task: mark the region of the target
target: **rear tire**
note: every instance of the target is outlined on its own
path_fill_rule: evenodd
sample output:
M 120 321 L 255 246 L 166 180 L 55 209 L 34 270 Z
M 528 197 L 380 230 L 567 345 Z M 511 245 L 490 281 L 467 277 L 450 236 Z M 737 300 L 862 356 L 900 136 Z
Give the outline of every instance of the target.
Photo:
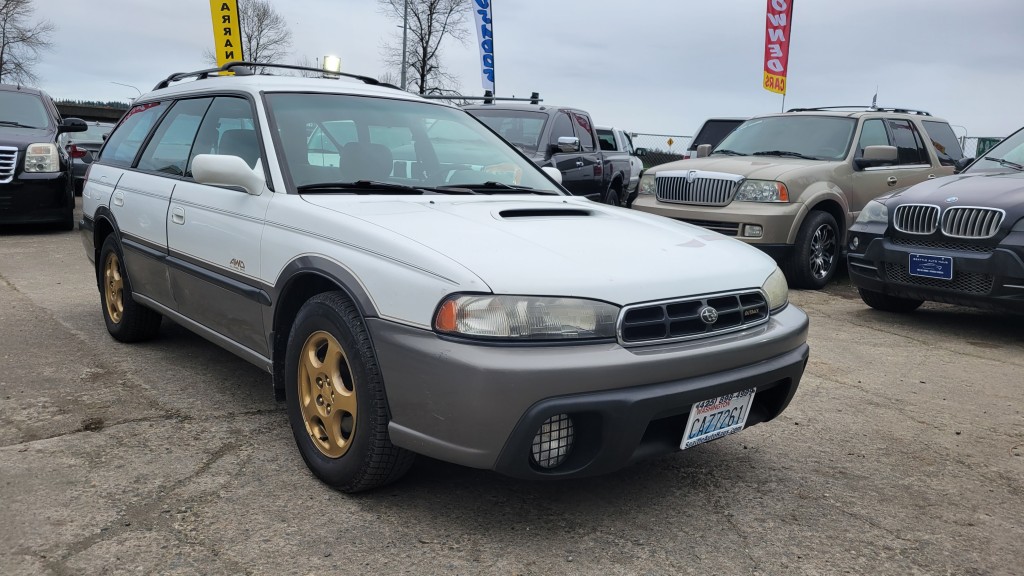
M 101 306 L 105 323 L 108 331 L 116 340 L 127 343 L 151 339 L 157 335 L 162 318 L 160 314 L 139 304 L 133 299 L 130 281 L 125 270 L 122 252 L 114 235 L 109 235 L 103 243 L 98 261 L 98 276 L 100 284 Z
M 609 205 L 616 206 L 621 206 L 621 195 L 615 184 L 612 184 L 605 193 L 602 198 L 602 202 Z
M 923 300 L 904 298 L 860 288 L 858 289 L 861 299 L 869 306 L 875 309 L 888 312 L 901 313 L 909 313 L 914 311 L 923 304 Z
M 285 389 L 288 417 L 298 449 L 310 470 L 323 482 L 341 491 L 350 493 L 371 489 L 393 482 L 406 473 L 413 461 L 415 455 L 392 444 L 388 435 L 389 413 L 383 380 L 368 332 L 355 305 L 342 292 L 327 292 L 313 297 L 302 306 L 291 329 L 287 345 L 285 376 Z
M 784 265 L 786 275 L 791 287 L 817 290 L 825 287 L 835 274 L 839 264 L 840 254 L 840 231 L 835 219 L 831 214 L 821 211 L 812 211 L 804 221 L 797 236 L 793 251 Z

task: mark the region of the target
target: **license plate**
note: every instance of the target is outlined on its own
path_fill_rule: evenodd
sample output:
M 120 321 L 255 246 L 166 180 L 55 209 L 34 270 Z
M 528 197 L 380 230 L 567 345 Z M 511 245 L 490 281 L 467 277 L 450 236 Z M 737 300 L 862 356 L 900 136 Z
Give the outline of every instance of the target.
M 909 256 L 909 274 L 913 276 L 947 280 L 951 280 L 953 275 L 953 262 L 952 257 L 910 253 Z
M 722 396 L 695 404 L 691 410 L 679 449 L 685 449 L 738 432 L 744 427 L 756 388 L 746 390 Z

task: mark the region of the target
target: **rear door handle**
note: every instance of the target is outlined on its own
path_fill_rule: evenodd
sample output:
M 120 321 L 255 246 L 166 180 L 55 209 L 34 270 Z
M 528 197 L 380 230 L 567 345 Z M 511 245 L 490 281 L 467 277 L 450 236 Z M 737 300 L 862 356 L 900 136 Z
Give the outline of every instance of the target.
M 584 162 L 580 161 L 577 161 L 576 164 L 577 167 L 582 167 L 584 166 Z
M 173 223 L 181 225 L 185 224 L 185 212 L 183 208 L 179 207 L 173 207 L 171 210 L 171 219 Z
M 936 175 L 934 174 L 930 174 L 926 177 L 929 179 L 933 179 L 936 178 Z
M 890 176 L 887 180 L 888 185 L 890 186 L 894 186 L 898 181 L 898 179 L 894 176 Z
M 113 195 L 113 202 L 115 206 L 124 206 L 124 197 L 123 192 L 115 191 Z

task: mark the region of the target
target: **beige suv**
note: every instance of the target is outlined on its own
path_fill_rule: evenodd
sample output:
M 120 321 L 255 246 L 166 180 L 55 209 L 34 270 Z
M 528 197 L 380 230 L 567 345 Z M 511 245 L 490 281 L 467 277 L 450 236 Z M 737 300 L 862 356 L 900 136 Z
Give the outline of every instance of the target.
M 967 165 L 950 124 L 925 112 L 902 109 L 852 109 L 819 108 L 795 110 L 752 118 L 735 129 L 706 157 L 669 163 L 649 168 L 643 175 L 633 208 L 691 223 L 748 242 L 774 257 L 782 266 L 792 287 L 817 289 L 825 286 L 838 268 L 846 231 L 866 203 L 874 197 L 932 178 L 952 174 L 957 166 Z

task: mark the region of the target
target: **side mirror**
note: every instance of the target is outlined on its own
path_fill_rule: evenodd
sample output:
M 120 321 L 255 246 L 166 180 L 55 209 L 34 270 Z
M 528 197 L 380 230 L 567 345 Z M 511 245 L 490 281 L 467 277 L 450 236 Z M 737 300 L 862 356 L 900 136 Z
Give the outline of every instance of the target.
M 568 153 L 577 152 L 581 150 L 580 140 L 576 137 L 559 137 L 557 143 L 557 152 Z
M 703 158 L 709 156 L 712 150 L 712 146 L 709 144 L 702 144 L 697 146 L 696 151 L 696 158 Z
M 253 170 L 243 159 L 237 156 L 229 155 L 199 154 L 194 159 L 192 165 L 192 173 L 195 180 L 200 183 L 217 186 L 233 186 L 241 188 L 251 195 L 260 195 L 265 187 L 265 181 L 262 175 Z
M 954 166 L 954 174 L 960 173 L 974 162 L 975 158 L 969 158 L 965 157 L 955 161 Z
M 859 169 L 895 164 L 898 158 L 898 152 L 896 147 L 885 145 L 874 145 L 865 147 L 861 158 L 854 159 L 854 164 Z
M 562 185 L 562 176 L 561 172 L 557 169 L 550 166 L 546 166 L 541 168 L 545 173 L 559 184 Z
M 61 124 L 57 126 L 58 134 L 69 132 L 82 132 L 88 129 L 87 123 L 83 119 L 72 117 L 65 118 Z
M 638 157 L 643 157 L 647 155 L 648 151 L 647 149 L 642 147 L 639 147 L 634 150 L 634 155 Z

